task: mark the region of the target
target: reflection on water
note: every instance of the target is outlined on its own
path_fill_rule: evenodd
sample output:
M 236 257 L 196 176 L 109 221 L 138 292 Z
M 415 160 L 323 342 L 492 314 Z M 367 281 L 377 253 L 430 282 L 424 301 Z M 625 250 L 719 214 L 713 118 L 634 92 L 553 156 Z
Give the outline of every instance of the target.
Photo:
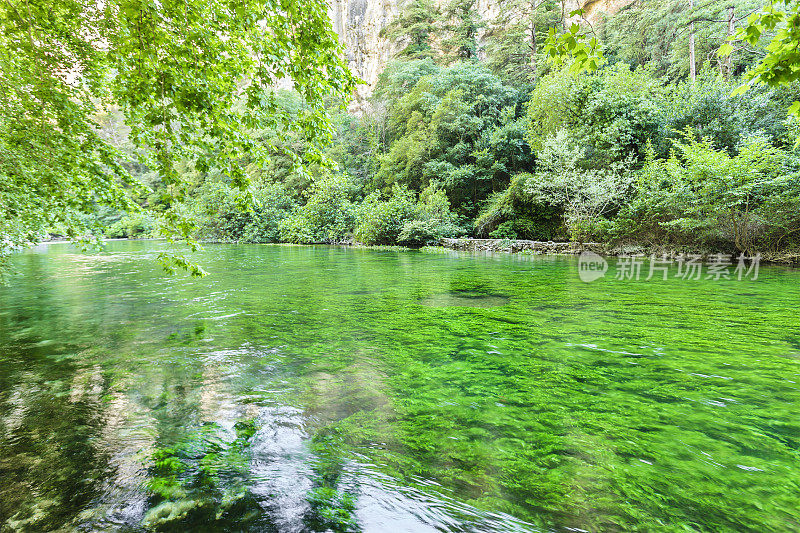
M 213 275 L 201 280 L 162 276 L 153 260 L 159 243 L 113 242 L 103 255 L 82 255 L 66 245 L 51 245 L 13 258 L 21 274 L 0 292 L 0 522 L 9 531 L 85 530 L 90 531 L 200 530 L 205 531 L 784 531 L 797 529 L 800 429 L 796 415 L 800 362 L 797 357 L 799 273 L 779 268 L 764 268 L 758 282 L 579 282 L 574 259 L 385 252 L 319 247 L 211 246 L 197 258 Z

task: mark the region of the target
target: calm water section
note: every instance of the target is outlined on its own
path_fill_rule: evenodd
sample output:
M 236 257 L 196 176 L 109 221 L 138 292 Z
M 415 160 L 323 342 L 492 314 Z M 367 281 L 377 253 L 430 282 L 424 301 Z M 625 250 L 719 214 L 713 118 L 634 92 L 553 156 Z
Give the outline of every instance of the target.
M 18 274 L 0 292 L 0 525 L 1 531 L 327 531 L 800 531 L 800 271 L 762 266 L 758 281 L 617 280 L 579 281 L 576 258 L 362 250 L 331 247 L 210 245 L 195 257 L 212 275 L 202 279 L 164 276 L 154 258 L 164 245 L 156 242 L 111 242 L 103 253 L 84 254 L 65 244 L 43 246 L 13 257 Z

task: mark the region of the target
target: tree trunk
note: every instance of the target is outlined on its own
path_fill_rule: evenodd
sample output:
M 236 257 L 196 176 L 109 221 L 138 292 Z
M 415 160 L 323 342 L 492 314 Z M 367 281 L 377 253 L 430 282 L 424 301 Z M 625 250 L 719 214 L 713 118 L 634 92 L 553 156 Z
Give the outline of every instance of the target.
M 689 75 L 693 85 L 696 81 L 696 69 L 695 46 L 695 41 L 694 22 L 691 22 L 690 28 L 689 47 Z M 693 15 L 694 0 L 689 0 L 690 13 L 690 17 L 694 16 Z
M 536 0 L 532 0 L 531 3 L 530 24 L 531 40 L 531 66 L 535 73 L 536 61 L 537 44 L 536 35 L 536 21 L 537 7 Z
M 735 29 L 735 8 L 731 6 L 728 8 L 727 29 L 727 38 L 729 39 L 733 36 Z M 733 71 L 733 52 L 725 57 L 723 65 L 723 73 L 726 79 L 731 79 Z

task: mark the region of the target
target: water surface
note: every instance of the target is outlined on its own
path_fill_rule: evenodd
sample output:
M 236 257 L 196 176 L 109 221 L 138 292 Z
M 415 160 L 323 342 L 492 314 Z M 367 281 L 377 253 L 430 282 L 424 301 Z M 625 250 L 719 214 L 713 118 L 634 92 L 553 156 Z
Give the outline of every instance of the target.
M 762 268 L 758 281 L 579 281 L 575 258 L 381 251 L 323 247 L 212 245 L 195 257 L 212 275 L 198 280 L 163 275 L 154 260 L 163 243 L 114 241 L 101 254 L 83 254 L 64 244 L 44 246 L 13 257 L 19 275 L 0 291 L 0 526 L 3 531 L 143 531 L 147 529 L 226 531 L 787 531 L 800 530 L 800 326 L 800 272 L 778 267 Z

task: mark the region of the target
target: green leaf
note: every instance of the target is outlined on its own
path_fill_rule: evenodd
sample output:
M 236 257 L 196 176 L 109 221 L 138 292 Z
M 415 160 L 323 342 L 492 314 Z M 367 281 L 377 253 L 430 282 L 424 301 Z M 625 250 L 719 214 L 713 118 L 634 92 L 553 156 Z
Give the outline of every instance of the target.
M 748 91 L 750 87 L 748 84 L 743 84 L 736 88 L 731 92 L 731 96 L 734 97 L 741 95 Z
M 732 45 L 728 42 L 727 42 L 720 46 L 720 47 L 717 53 L 718 58 L 719 57 L 726 57 L 730 55 L 733 51 L 734 49 Z

